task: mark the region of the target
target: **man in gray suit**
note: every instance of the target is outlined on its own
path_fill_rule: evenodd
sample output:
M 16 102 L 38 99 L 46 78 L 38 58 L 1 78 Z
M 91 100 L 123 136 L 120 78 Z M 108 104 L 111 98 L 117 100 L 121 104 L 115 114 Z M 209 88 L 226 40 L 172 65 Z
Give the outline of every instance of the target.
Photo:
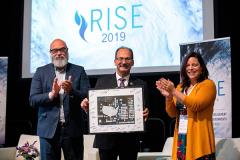
M 149 107 L 148 96 L 148 88 L 146 82 L 139 79 L 130 74 L 131 67 L 134 65 L 133 52 L 131 48 L 125 47 L 121 47 L 116 50 L 115 54 L 115 58 L 114 62 L 116 66 L 116 72 L 113 74 L 99 78 L 97 81 L 95 88 L 100 89 L 122 87 L 126 86 L 127 87 L 142 86 L 144 94 L 144 107 L 143 116 L 146 121 L 149 114 L 148 105 Z M 137 160 L 137 154 L 139 150 L 140 146 L 140 133 L 114 133 L 112 134 L 96 134 L 94 143 L 94 147 L 99 149 L 100 160 L 117 160 L 118 155 L 120 160 Z M 81 105 L 86 111 L 89 106 L 88 99 L 86 98 L 82 101 Z
M 38 117 L 37 134 L 40 138 L 40 144 L 41 160 L 61 160 L 61 147 L 63 150 L 64 156 L 66 160 L 83 160 L 83 143 L 84 121 L 84 116 L 85 112 L 79 106 L 80 102 L 86 97 L 90 86 L 88 78 L 83 67 L 68 63 L 68 49 L 66 43 L 60 39 L 55 39 L 50 45 L 50 54 L 52 63 L 46 65 L 38 68 L 32 79 L 29 101 L 30 99 L 30 105 L 38 109 Z

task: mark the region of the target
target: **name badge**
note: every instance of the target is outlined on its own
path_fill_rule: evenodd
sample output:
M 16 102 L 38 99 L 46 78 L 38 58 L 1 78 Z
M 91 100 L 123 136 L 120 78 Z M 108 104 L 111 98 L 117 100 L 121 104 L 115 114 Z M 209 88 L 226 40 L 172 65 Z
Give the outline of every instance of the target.
M 188 120 L 187 115 L 180 115 L 179 126 L 179 130 L 178 128 L 179 133 L 186 134 L 187 132 L 187 128 Z

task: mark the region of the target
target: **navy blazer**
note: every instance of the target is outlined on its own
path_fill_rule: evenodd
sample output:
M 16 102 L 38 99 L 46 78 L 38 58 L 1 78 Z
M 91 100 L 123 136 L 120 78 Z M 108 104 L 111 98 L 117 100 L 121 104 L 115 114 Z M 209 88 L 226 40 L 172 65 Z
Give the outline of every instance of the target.
M 41 137 L 48 138 L 52 138 L 54 135 L 59 121 L 60 113 L 60 101 L 59 97 L 55 98 L 52 100 L 49 99 L 49 92 L 51 92 L 54 79 L 56 77 L 54 65 L 52 64 L 48 64 L 38 68 L 32 79 L 30 93 L 29 101 L 31 106 L 38 109 L 38 117 L 37 134 Z M 84 130 L 84 118 L 83 116 L 84 112 L 80 106 L 80 102 L 87 96 L 89 87 L 90 87 L 89 80 L 87 76 L 83 67 L 68 63 L 66 69 L 66 75 L 65 79 L 68 79 L 69 76 L 71 76 L 72 84 L 72 90 L 70 94 L 64 94 L 63 101 L 64 114 L 65 118 L 66 126 L 66 130 L 68 135 L 73 137 L 78 136 L 83 134 Z
M 97 148 L 104 149 L 111 149 L 119 147 L 136 149 L 137 151 L 139 148 L 140 143 L 139 138 L 140 133 L 115 133 L 111 134 L 107 133 L 102 133 L 104 134 L 96 134 L 93 146 Z M 95 88 L 98 89 L 111 88 L 115 88 L 119 86 L 117 84 L 116 75 L 114 74 L 111 75 L 102 77 L 98 79 Z M 148 90 L 147 83 L 137 78 L 130 75 L 128 86 L 131 87 L 137 86 L 141 86 L 143 87 L 144 101 L 144 105 L 145 107 L 149 107 L 148 96 Z

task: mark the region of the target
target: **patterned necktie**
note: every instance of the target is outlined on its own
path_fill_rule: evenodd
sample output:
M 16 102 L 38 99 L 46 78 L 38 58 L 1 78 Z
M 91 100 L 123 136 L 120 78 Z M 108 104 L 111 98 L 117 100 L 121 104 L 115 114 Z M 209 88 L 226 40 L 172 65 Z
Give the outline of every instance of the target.
M 119 86 L 120 88 L 124 88 L 125 86 L 124 81 L 127 79 L 122 78 L 118 79 L 120 80 L 120 85 Z

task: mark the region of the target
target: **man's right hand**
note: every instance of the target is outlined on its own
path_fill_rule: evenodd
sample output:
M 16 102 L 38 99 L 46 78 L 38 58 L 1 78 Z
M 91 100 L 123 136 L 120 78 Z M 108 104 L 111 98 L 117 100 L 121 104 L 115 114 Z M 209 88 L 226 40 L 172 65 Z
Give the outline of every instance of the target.
M 49 94 L 49 98 L 52 99 L 55 97 L 57 97 L 61 88 L 59 84 L 58 85 L 58 80 L 55 76 L 52 86 L 52 90 Z

